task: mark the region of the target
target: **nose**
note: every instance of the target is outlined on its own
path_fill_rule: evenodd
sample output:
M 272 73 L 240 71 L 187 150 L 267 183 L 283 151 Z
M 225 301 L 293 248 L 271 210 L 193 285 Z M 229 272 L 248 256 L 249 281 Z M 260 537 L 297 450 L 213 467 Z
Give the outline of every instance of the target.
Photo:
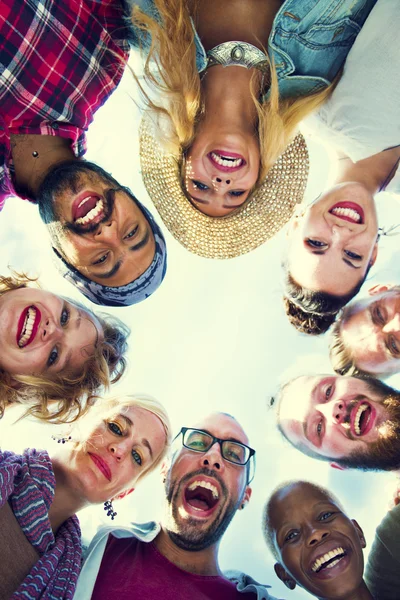
M 343 220 L 344 225 L 337 225 L 339 224 L 332 225 L 332 243 L 341 241 L 346 240 L 353 235 L 353 230 L 351 224 Z
M 98 228 L 94 235 L 94 239 L 99 242 L 108 244 L 110 246 L 118 246 L 119 242 L 118 228 L 115 220 L 111 220 L 104 223 L 101 223 Z
M 47 317 L 44 321 L 41 334 L 41 338 L 43 342 L 50 340 L 54 342 L 60 339 L 63 333 L 62 327 L 51 318 Z
M 232 179 L 230 178 L 223 178 L 219 176 L 218 176 L 214 178 L 214 181 L 219 184 L 226 185 L 230 185 L 232 181 Z
M 121 462 L 127 455 L 129 451 L 129 449 L 128 440 L 122 440 L 118 442 L 112 442 L 109 446 L 109 451 L 113 457 L 118 461 L 116 462 Z
M 395 313 L 393 317 L 383 326 L 382 331 L 385 333 L 400 333 L 400 313 Z
M 329 531 L 322 527 L 315 528 L 314 526 L 310 526 L 307 536 L 307 545 L 312 546 L 316 545 L 328 536 L 329 536 Z
M 328 423 L 340 423 L 338 424 L 344 423 L 347 412 L 346 406 L 344 402 L 340 400 L 334 402 L 329 402 L 325 404 L 322 404 L 317 407 L 318 411 L 324 415 Z
M 201 460 L 202 466 L 222 472 L 224 469 L 224 462 L 220 452 L 220 447 L 218 443 L 219 442 L 215 442 L 213 446 L 204 454 L 201 456 Z

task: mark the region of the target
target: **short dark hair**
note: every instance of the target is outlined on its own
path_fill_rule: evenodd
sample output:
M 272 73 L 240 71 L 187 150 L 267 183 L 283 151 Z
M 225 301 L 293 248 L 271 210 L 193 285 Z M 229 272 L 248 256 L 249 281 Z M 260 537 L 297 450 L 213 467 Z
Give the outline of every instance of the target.
M 353 288 L 350 292 L 344 295 L 335 295 L 320 291 L 315 291 L 305 288 L 297 283 L 293 278 L 289 272 L 287 262 L 283 262 L 282 266 L 285 272 L 285 277 L 284 281 L 285 293 L 284 298 L 285 310 L 290 322 L 298 331 L 311 335 L 319 335 L 326 332 L 335 320 L 338 313 L 355 295 L 357 295 L 368 275 L 370 269 L 372 265 L 368 265 L 365 275 Z

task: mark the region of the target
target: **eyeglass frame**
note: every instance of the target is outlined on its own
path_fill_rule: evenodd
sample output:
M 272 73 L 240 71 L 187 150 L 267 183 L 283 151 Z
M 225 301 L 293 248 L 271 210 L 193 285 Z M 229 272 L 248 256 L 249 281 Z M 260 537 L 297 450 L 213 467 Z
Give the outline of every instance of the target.
M 254 478 L 255 474 L 256 457 L 256 451 L 251 447 L 236 440 L 228 439 L 222 439 L 212 435 L 212 434 L 207 431 L 196 428 L 182 427 L 180 431 L 173 440 L 173 443 L 182 433 L 182 446 L 192 451 L 202 453 L 206 453 L 213 447 L 216 442 L 219 444 L 222 458 L 226 461 L 237 466 L 244 466 L 249 465 L 247 480 L 246 485 L 249 485 Z M 223 454 L 222 444 L 225 442 L 232 442 L 248 449 L 250 453 L 248 458 L 245 463 L 240 463 L 229 460 Z M 212 442 L 206 450 L 198 450 L 185 445 L 184 442 L 184 438 L 187 431 L 196 431 L 204 434 L 212 438 Z M 250 473 L 250 461 L 253 457 L 253 472 L 251 478 L 249 477 Z

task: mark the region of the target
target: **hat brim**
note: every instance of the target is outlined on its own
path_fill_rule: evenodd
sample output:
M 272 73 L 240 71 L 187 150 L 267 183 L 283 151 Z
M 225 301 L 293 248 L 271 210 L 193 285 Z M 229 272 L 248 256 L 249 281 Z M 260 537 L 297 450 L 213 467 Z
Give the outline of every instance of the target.
M 299 133 L 269 171 L 265 179 L 248 200 L 239 208 L 232 213 L 222 218 L 215 218 L 204 214 L 195 208 L 183 192 L 178 162 L 175 156 L 166 152 L 157 138 L 154 126 L 149 116 L 145 114 L 140 125 L 140 153 L 142 177 L 148 193 L 166 227 L 178 242 L 191 252 L 205 258 L 222 259 L 233 258 L 252 251 L 267 241 L 288 222 L 296 204 L 302 201 L 308 177 L 309 163 L 307 147 L 303 136 Z

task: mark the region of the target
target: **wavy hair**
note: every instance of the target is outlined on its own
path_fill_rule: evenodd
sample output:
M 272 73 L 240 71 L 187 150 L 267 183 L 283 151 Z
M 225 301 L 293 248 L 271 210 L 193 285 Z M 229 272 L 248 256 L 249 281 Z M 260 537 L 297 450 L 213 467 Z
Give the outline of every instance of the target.
M 100 388 L 108 389 L 110 384 L 120 380 L 126 368 L 126 360 L 124 356 L 127 350 L 127 338 L 130 332 L 129 328 L 118 319 L 105 314 L 95 315 L 84 306 L 84 310 L 98 319 L 103 329 L 104 340 L 97 344 L 94 355 L 84 362 L 81 373 L 73 376 L 69 373 L 58 374 L 55 378 L 51 379 L 44 376 L 11 375 L 0 368 L 0 419 L 8 405 L 15 403 L 23 403 L 28 405 L 27 413 L 42 420 L 57 423 L 73 422 L 83 414 L 89 406 L 95 402 L 97 394 Z M 0 276 L 0 296 L 8 292 L 34 285 L 39 288 L 36 278 L 15 272 L 10 276 Z M 73 305 L 79 304 L 72 300 Z
M 186 0 L 154 0 L 155 9 L 152 16 L 146 15 L 136 4 L 132 10 L 132 22 L 134 27 L 142 32 L 142 47 L 150 45 L 144 68 L 144 82 L 149 92 L 133 72 L 145 105 L 155 116 L 159 126 L 161 140 L 171 153 L 179 160 L 190 147 L 196 134 L 196 130 L 204 112 L 204 105 L 202 101 L 200 76 L 196 66 L 196 53 L 194 32 Z M 261 166 L 258 181 L 260 182 L 277 159 L 283 152 L 295 134 L 299 123 L 309 114 L 318 108 L 330 95 L 340 78 L 341 70 L 329 87 L 308 96 L 288 98 L 280 98 L 277 73 L 272 60 L 270 60 L 270 85 L 268 98 L 262 103 L 252 92 L 252 81 L 250 85 L 250 90 L 258 115 L 258 130 L 261 160 Z M 167 123 L 167 130 L 162 131 Z

